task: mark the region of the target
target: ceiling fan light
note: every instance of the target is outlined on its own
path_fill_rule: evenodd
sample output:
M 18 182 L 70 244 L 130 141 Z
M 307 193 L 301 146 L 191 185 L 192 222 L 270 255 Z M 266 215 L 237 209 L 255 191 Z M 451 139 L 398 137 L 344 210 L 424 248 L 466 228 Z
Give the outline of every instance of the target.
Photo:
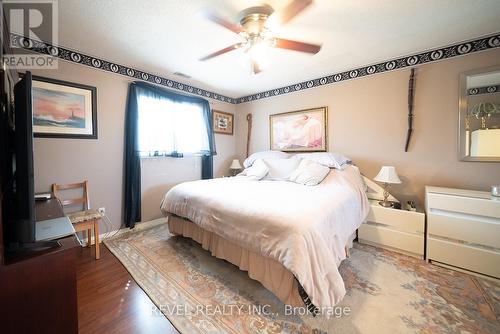
M 278 13 L 274 13 L 274 9 L 268 5 L 263 5 L 247 8 L 240 12 L 239 17 L 239 24 L 235 24 L 218 16 L 208 12 L 207 18 L 215 23 L 228 29 L 236 33 L 243 39 L 241 42 L 212 53 L 200 59 L 201 62 L 241 48 L 244 56 L 240 58 L 251 64 L 252 72 L 256 74 L 269 65 L 268 52 L 269 48 L 277 48 L 313 54 L 318 53 L 321 48 L 321 45 L 291 40 L 275 37 L 271 29 L 277 25 L 288 22 L 312 4 L 313 0 L 290 0 L 289 4 Z
M 269 44 L 264 41 L 255 44 L 249 48 L 248 53 L 249 56 L 251 61 L 257 63 L 260 69 L 262 70 L 268 67 L 269 63 L 268 54 L 268 45 Z

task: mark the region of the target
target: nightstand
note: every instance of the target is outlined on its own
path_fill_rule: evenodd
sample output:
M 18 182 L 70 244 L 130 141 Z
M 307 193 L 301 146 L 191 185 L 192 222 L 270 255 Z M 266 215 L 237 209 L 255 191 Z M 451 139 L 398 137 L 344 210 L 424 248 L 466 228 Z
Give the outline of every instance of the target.
M 425 214 L 422 212 L 417 212 L 384 207 L 378 204 L 379 200 L 370 200 L 370 211 L 368 215 L 367 220 L 358 230 L 358 242 L 373 245 L 409 255 L 417 258 L 424 259 L 424 243 L 425 237 L 424 233 L 425 223 Z

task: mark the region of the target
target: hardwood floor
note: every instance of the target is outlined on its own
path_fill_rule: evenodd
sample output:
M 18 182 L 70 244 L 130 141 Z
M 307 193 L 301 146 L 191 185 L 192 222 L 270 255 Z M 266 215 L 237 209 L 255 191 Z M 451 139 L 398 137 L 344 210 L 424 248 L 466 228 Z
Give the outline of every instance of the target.
M 101 244 L 101 258 L 95 261 L 94 248 L 83 247 L 79 256 L 77 273 L 79 334 L 102 333 L 179 333 L 164 316 L 153 314 L 152 309 L 154 305 L 144 291 L 138 286 L 125 268 L 107 248 L 104 244 Z

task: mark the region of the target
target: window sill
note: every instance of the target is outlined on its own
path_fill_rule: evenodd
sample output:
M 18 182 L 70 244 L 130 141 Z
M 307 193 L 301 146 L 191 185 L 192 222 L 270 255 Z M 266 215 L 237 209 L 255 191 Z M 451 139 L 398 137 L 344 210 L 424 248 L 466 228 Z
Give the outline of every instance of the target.
M 191 158 L 200 157 L 204 156 L 202 154 L 186 153 L 187 154 L 177 155 L 161 155 L 153 156 L 155 155 L 147 156 L 140 156 L 141 161 L 142 160 L 157 159 L 164 159 L 162 158 L 168 159 Z

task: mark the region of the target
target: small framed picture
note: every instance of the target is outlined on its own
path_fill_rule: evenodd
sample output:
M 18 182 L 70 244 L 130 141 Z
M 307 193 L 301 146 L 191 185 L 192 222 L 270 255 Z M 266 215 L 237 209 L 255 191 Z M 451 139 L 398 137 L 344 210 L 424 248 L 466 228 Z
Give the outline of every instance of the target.
M 213 117 L 213 129 L 215 133 L 231 135 L 233 135 L 233 131 L 234 131 L 233 127 L 234 115 L 230 113 L 214 110 L 212 111 Z
M 96 88 L 91 86 L 35 76 L 33 76 L 32 88 L 33 118 L 33 129 L 35 137 L 66 138 L 97 139 L 97 131 Z

